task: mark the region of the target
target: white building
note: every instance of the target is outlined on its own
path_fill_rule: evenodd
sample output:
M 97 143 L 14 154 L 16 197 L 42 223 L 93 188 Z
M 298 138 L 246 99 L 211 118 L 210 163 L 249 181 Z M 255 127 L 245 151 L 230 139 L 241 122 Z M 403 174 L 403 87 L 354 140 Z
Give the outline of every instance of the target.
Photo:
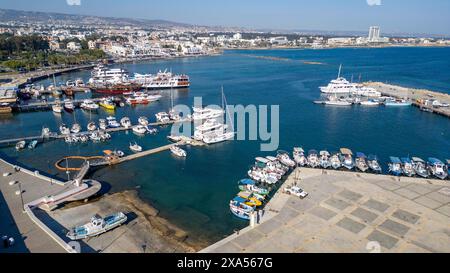
M 380 38 L 380 27 L 376 26 L 371 26 L 369 30 L 368 41 L 371 42 L 378 42 Z
M 280 37 L 271 37 L 269 40 L 269 41 L 271 44 L 284 45 L 288 43 L 288 41 L 287 37 L 283 36 L 278 36 Z
M 73 51 L 77 51 L 81 50 L 82 46 L 81 47 L 80 43 L 76 42 L 72 42 L 74 41 L 67 43 L 67 46 L 66 46 L 68 50 Z
M 354 42 L 353 38 L 347 37 L 338 37 L 336 38 L 329 38 L 327 42 L 330 45 L 350 45 L 354 43 Z
M 242 34 L 238 33 L 237 33 L 233 35 L 233 40 L 241 40 L 242 38 Z

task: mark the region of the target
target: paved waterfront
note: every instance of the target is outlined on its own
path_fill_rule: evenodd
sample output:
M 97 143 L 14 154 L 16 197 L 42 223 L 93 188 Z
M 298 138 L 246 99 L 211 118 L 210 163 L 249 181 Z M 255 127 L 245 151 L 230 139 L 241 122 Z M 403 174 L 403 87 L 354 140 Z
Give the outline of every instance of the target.
M 298 184 L 310 194 L 304 200 L 278 192 L 266 207 L 266 212 L 261 223 L 252 229 L 249 227 L 201 251 L 203 252 L 353 252 L 370 252 L 379 248 L 381 252 L 450 252 L 450 181 L 427 180 L 412 178 L 396 178 L 389 176 L 330 171 L 323 174 L 321 170 L 299 169 L 291 175 L 284 185 L 299 181 Z

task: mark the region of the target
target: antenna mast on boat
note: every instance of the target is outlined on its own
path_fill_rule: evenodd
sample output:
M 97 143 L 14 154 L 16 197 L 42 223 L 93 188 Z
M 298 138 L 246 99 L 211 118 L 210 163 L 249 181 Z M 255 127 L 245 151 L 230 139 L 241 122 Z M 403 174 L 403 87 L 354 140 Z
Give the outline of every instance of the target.
M 222 108 L 225 109 L 226 109 L 226 116 L 229 117 L 230 117 L 230 115 L 228 111 L 227 103 L 226 98 L 224 94 L 223 85 L 221 86 L 222 100 Z M 230 118 L 230 124 L 232 131 L 233 132 L 234 132 L 234 128 L 232 120 Z

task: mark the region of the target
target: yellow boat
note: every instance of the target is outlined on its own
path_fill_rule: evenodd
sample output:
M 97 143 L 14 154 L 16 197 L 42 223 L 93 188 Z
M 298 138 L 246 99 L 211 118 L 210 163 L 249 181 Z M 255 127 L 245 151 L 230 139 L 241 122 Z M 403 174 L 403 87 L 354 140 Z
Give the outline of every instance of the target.
M 108 110 L 115 110 L 115 106 L 116 107 L 113 103 L 106 101 L 102 101 L 98 104 L 102 107 Z
M 242 198 L 246 199 L 246 200 L 245 204 L 249 206 L 256 207 L 258 207 L 262 205 L 262 201 L 260 200 L 256 197 L 250 192 L 244 191 L 240 191 L 242 192 L 239 192 L 238 196 Z

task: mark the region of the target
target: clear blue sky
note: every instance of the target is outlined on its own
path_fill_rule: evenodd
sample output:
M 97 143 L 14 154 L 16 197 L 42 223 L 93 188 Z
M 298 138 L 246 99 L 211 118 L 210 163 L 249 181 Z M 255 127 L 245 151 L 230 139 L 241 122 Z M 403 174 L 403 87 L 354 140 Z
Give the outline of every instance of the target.
M 450 0 L 444 0 L 280 0 L 116 0 L 0 0 L 0 7 L 23 10 L 60 12 L 91 15 L 153 19 L 162 19 L 193 24 L 231 26 L 258 28 L 309 30 L 367 30 L 370 25 L 380 25 L 384 32 L 399 32 L 441 34 L 450 35 Z M 81 1 L 81 5 L 67 5 L 71 2 Z M 374 3 L 381 2 L 381 5 L 369 5 L 368 2 Z

